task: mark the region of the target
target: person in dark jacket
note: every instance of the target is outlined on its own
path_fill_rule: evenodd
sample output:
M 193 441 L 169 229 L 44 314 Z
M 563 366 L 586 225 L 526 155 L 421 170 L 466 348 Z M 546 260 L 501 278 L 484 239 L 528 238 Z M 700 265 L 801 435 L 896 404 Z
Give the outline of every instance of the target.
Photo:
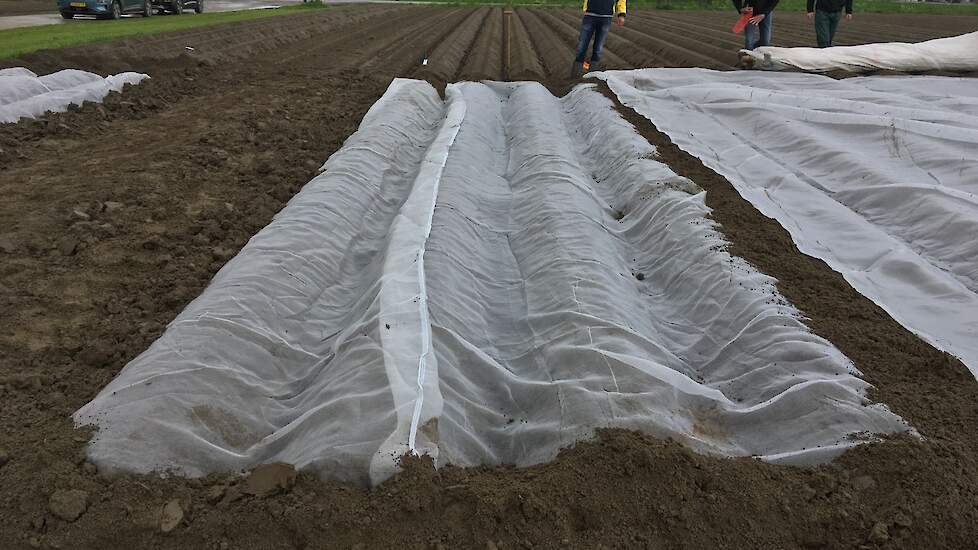
M 734 6 L 740 13 L 744 13 L 748 10 L 752 10 L 752 16 L 747 27 L 744 31 L 745 39 L 745 49 L 752 50 L 758 47 L 770 45 L 773 27 L 773 11 L 780 0 L 732 0 Z
M 833 39 L 841 17 L 841 11 L 845 8 L 845 17 L 848 22 L 852 20 L 853 0 L 807 0 L 807 18 L 814 21 L 816 36 L 818 47 L 823 48 L 833 46 Z
M 583 0 L 583 8 L 584 14 L 582 22 L 576 56 L 571 72 L 571 79 L 579 78 L 586 70 L 597 70 L 597 66 L 600 61 L 602 50 L 613 19 L 618 26 L 623 26 L 625 21 L 626 0 Z M 589 62 L 586 58 L 587 50 L 593 37 L 592 53 Z

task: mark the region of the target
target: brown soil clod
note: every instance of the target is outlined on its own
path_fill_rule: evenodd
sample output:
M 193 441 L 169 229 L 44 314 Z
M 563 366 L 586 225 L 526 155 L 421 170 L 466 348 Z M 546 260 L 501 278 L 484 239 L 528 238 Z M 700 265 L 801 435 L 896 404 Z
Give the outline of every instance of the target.
M 51 513 L 58 518 L 68 522 L 74 522 L 87 510 L 88 506 L 89 492 L 73 489 L 71 490 L 59 490 L 52 494 L 49 501 L 49 508 Z
M 169 501 L 162 506 L 160 511 L 159 528 L 162 533 L 169 533 L 178 527 L 182 522 L 184 518 L 184 512 L 179 499 L 174 499 Z
M 241 489 L 244 494 L 260 497 L 266 497 L 291 490 L 295 484 L 297 475 L 293 465 L 282 463 L 270 463 L 259 466 L 253 470 L 243 483 Z

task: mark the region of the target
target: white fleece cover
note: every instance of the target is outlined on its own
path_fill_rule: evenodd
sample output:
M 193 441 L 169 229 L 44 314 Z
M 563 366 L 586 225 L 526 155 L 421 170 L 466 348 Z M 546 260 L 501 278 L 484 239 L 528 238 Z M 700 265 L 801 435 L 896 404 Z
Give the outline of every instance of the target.
M 100 469 L 142 471 L 169 469 L 191 475 L 246 468 L 268 461 L 284 461 L 339 479 L 375 484 L 393 473 L 396 456 L 410 450 L 434 456 L 437 464 L 532 464 L 552 459 L 559 449 L 591 435 L 596 427 L 619 426 L 675 438 L 701 451 L 798 463 L 823 462 L 862 439 L 853 433 L 904 431 L 909 427 L 883 406 L 866 402 L 867 385 L 840 351 L 806 329 L 796 310 L 777 293 L 770 279 L 724 251 L 725 244 L 708 219 L 702 190 L 654 159 L 655 149 L 615 112 L 609 100 L 586 86 L 559 100 L 538 83 L 449 84 L 446 102 L 424 81 L 395 80 L 355 133 L 303 190 L 218 273 L 208 288 L 171 323 L 163 335 L 74 417 L 101 427 L 88 452 Z
M 793 48 L 766 46 L 741 52 L 754 58 L 756 68 L 780 70 L 785 69 L 794 69 L 811 72 L 825 72 L 838 70 L 856 73 L 884 70 L 907 72 L 942 71 L 951 72 L 965 72 L 978 71 L 978 31 L 958 36 L 934 39 L 918 43 L 878 43 L 850 46 L 837 46 L 826 48 L 798 47 Z
M 956 355 L 978 376 L 978 215 L 978 83 L 975 79 L 925 76 L 864 77 L 836 80 L 824 76 L 792 73 L 718 72 L 702 69 L 647 69 L 598 73 L 622 101 L 650 120 L 677 144 L 729 180 L 744 198 L 786 228 L 801 251 L 823 260 L 898 321 L 939 348 Z
M 101 102 L 110 91 L 120 92 L 125 84 L 136 84 L 149 77 L 148 75 L 130 72 L 105 77 L 92 73 L 75 69 L 67 69 L 43 76 L 39 76 L 25 68 L 0 69 L 0 123 L 8 123 L 15 122 L 22 118 L 34 118 L 48 112 L 64 112 L 70 104 L 81 104 L 86 101 Z

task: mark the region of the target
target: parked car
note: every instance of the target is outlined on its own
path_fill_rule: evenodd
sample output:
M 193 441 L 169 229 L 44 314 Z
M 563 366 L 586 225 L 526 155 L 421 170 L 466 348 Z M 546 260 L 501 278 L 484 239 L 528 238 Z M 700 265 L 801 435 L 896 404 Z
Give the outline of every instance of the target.
M 195 13 L 202 13 L 204 0 L 151 0 L 153 7 L 157 9 L 160 12 L 167 12 L 179 15 L 186 9 L 190 9 L 192 7 Z
M 63 18 L 71 19 L 76 15 L 93 15 L 100 19 L 117 19 L 124 14 L 141 14 L 146 17 L 152 16 L 154 8 L 152 0 L 58 0 L 58 8 Z

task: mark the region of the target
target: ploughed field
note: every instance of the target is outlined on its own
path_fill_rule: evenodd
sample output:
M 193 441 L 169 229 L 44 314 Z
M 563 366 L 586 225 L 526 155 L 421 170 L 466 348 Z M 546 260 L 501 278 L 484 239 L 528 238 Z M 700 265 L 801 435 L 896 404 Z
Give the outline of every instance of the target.
M 490 79 L 499 80 L 535 80 L 564 85 L 576 43 L 580 13 L 575 9 L 516 8 L 508 23 L 500 7 L 458 8 L 410 6 L 364 6 L 356 10 L 334 9 L 328 13 L 291 16 L 283 20 L 249 22 L 233 26 L 208 27 L 128 40 L 117 43 L 85 46 L 55 53 L 29 55 L 30 66 L 43 70 L 68 66 L 96 71 L 120 67 L 152 73 L 159 71 L 158 60 L 186 55 L 210 61 L 247 60 L 253 55 L 272 50 L 282 55 L 281 64 L 288 65 L 293 45 L 316 35 L 315 47 L 305 49 L 311 56 L 315 51 L 358 45 L 355 51 L 345 53 L 344 59 L 334 59 L 327 72 L 352 65 L 362 72 L 383 77 L 393 75 L 441 81 Z M 735 12 L 707 12 L 634 10 L 628 15 L 626 27 L 612 29 L 606 45 L 603 67 L 609 69 L 648 67 L 696 67 L 732 69 L 742 38 L 730 32 Z M 841 22 L 836 39 L 838 46 L 888 41 L 916 42 L 974 31 L 978 26 L 978 17 L 858 14 L 853 22 Z M 814 46 L 814 29 L 802 13 L 776 13 L 773 44 L 779 46 Z M 0 65 L 15 65 L 9 60 L 0 60 Z
M 69 417 L 147 347 L 241 247 L 273 217 L 343 143 L 394 77 L 424 78 L 439 86 L 458 80 L 538 80 L 560 96 L 566 91 L 580 13 L 573 9 L 516 9 L 508 25 L 501 8 L 365 5 L 185 31 L 0 60 L 0 66 L 25 66 L 40 74 L 71 67 L 97 72 L 146 71 L 152 79 L 98 104 L 0 128 L 0 510 L 0 548 L 421 548 L 906 547 L 967 547 L 978 534 L 978 438 L 978 384 L 963 365 L 911 335 L 821 262 L 800 254 L 782 228 L 742 200 L 727 182 L 675 147 L 646 121 L 620 105 L 622 115 L 659 149 L 660 160 L 702 187 L 733 252 L 780 281 L 777 288 L 808 317 L 811 329 L 846 353 L 877 389 L 873 395 L 925 435 L 926 444 L 904 438 L 854 449 L 830 465 L 805 470 L 697 455 L 677 445 L 618 431 L 565 452 L 552 463 L 530 468 L 432 469 L 419 462 L 375 490 L 364 491 L 302 474 L 293 488 L 265 499 L 247 494 L 236 476 L 221 475 L 193 481 L 142 476 L 100 477 L 84 456 L 86 436 L 74 431 Z M 608 38 L 604 68 L 695 66 L 731 70 L 741 40 L 729 32 L 735 13 L 634 11 Z M 917 41 L 974 31 L 978 17 L 861 15 L 842 25 L 836 42 Z M 776 14 L 774 45 L 812 45 L 815 33 L 801 13 Z M 161 534 L 162 506 L 175 500 L 182 515 L 172 532 Z

